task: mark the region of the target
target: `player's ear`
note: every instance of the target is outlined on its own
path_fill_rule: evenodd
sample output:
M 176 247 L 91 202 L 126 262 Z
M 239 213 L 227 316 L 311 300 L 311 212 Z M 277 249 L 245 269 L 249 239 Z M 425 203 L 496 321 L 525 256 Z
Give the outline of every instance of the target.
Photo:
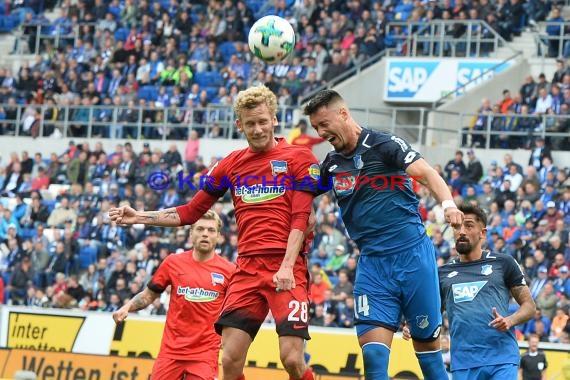
M 274 116 L 273 119 L 273 124 L 274 128 L 278 127 L 278 121 L 277 116 Z
M 235 122 L 236 127 L 238 131 L 238 132 L 242 133 L 243 131 L 243 129 L 241 123 L 239 119 L 236 119 Z

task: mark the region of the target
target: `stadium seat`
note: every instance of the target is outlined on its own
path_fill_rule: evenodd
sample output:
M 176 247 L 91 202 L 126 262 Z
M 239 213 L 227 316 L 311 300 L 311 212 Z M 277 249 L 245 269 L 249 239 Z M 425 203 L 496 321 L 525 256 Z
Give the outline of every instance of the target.
M 90 264 L 95 264 L 97 261 L 97 251 L 96 249 L 92 247 L 86 246 L 87 247 L 82 247 L 79 252 L 79 265 L 80 269 L 87 269 Z
M 158 91 L 158 87 L 157 86 L 147 85 L 148 86 L 143 86 L 139 88 L 138 93 L 138 97 L 147 101 L 155 101 L 157 98 Z
M 115 40 L 126 41 L 130 31 L 126 28 L 120 28 L 116 30 L 114 34 Z
M 225 63 L 228 63 L 232 55 L 235 54 L 236 50 L 234 43 L 230 41 L 229 41 L 221 43 L 218 47 L 218 48 L 220 52 L 221 53 Z
M 209 86 L 202 88 L 207 91 L 208 97 L 208 98 L 210 101 L 215 98 L 218 92 L 218 87 Z

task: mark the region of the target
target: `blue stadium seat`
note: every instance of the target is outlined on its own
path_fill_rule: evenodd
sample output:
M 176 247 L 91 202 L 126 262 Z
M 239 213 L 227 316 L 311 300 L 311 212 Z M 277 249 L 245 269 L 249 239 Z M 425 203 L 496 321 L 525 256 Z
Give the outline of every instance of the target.
M 80 269 L 87 269 L 90 264 L 95 264 L 97 261 L 97 251 L 95 248 L 89 247 L 82 247 L 79 252 L 79 265 Z
M 206 90 L 207 94 L 208 94 L 208 98 L 210 101 L 216 97 L 218 92 L 219 87 L 207 86 L 208 87 L 204 87 L 203 90 Z
M 198 84 L 201 87 L 212 87 L 216 86 L 218 87 L 224 85 L 224 80 L 220 73 L 211 71 L 195 73 L 193 78 L 194 82 Z
M 143 86 L 139 88 L 138 93 L 138 97 L 147 101 L 155 101 L 157 98 L 158 91 L 158 87 L 157 86 L 147 85 L 148 86 Z
M 120 28 L 115 31 L 114 36 L 115 40 L 126 41 L 127 38 L 130 32 L 129 29 L 125 28 Z
M 234 43 L 230 41 L 228 41 L 221 43 L 218 47 L 218 48 L 224 59 L 224 61 L 226 64 L 234 53 L 235 55 L 236 49 Z

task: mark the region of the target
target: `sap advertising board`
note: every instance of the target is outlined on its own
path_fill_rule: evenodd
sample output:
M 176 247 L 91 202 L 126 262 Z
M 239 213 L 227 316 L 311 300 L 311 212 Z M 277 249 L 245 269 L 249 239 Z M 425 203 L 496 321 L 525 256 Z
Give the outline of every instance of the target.
M 504 62 L 500 60 L 484 59 L 448 59 L 444 60 L 432 59 L 421 59 L 389 58 L 386 65 L 386 77 L 384 101 L 413 102 L 432 102 L 453 91 L 456 96 L 462 95 L 464 91 L 492 78 L 496 74 L 505 70 L 511 66 L 511 62 Z M 465 88 L 457 90 L 467 84 Z

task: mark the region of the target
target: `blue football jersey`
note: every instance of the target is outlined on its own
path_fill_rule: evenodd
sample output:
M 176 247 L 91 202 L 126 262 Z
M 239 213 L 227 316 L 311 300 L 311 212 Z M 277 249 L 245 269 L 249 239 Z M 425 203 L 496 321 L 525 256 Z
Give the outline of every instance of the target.
M 401 138 L 387 133 L 363 129 L 358 141 L 356 149 L 350 157 L 337 152 L 329 152 L 321 167 L 321 179 L 324 188 L 332 188 L 340 208 L 342 219 L 351 238 L 357 243 L 362 255 L 386 254 L 402 251 L 419 242 L 426 232 L 418 210 L 419 201 L 412 187 L 412 179 L 408 177 L 405 171 L 409 165 L 421 158 L 420 154 Z
M 509 315 L 510 288 L 526 285 L 523 272 L 512 256 L 501 254 L 496 254 L 484 250 L 482 259 L 472 262 L 462 263 L 457 259 L 439 268 L 439 275 L 442 303 L 447 310 L 450 328 L 451 356 L 451 370 L 457 370 L 509 363 L 518 365 L 520 358 L 518 346 L 513 328 L 506 332 L 500 332 L 488 324 L 495 318 L 492 311 L 494 306 L 500 315 L 505 316 Z

